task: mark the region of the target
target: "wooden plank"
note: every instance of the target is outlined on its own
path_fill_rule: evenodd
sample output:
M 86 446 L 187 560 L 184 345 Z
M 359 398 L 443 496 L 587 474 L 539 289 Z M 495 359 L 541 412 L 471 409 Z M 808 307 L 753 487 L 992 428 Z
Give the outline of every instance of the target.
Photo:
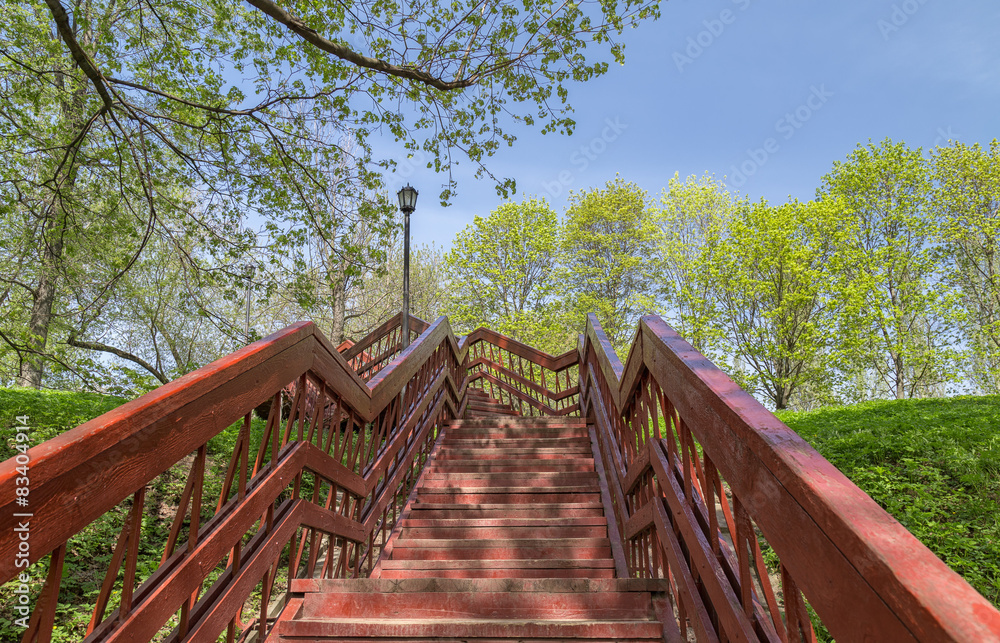
M 424 593 L 443 592 L 508 593 L 512 592 L 558 594 L 579 594 L 613 592 L 669 592 L 669 582 L 662 579 L 639 579 L 633 578 L 611 579 L 512 579 L 508 581 L 491 579 L 436 579 L 416 578 L 399 581 L 382 579 L 292 579 L 292 593 L 324 593 L 328 594 L 355 593 L 363 594 L 393 592 L 419 592 Z
M 327 632 L 336 631 L 338 636 L 392 638 L 411 637 L 433 639 L 451 637 L 468 638 L 497 637 L 522 639 L 528 637 L 535 637 L 566 640 L 601 638 L 620 640 L 631 638 L 659 638 L 662 626 L 656 621 L 578 621 L 544 620 L 524 621 L 475 619 L 471 620 L 375 619 L 318 619 L 314 620 L 300 620 L 287 623 L 283 633 L 291 637 L 323 637 Z
M 385 592 L 330 594 L 308 594 L 303 605 L 301 619 L 362 619 L 382 615 L 389 619 L 503 619 L 518 620 L 541 619 L 582 620 L 648 620 L 651 598 L 648 592 L 593 592 L 575 594 L 571 593 L 481 592 Z

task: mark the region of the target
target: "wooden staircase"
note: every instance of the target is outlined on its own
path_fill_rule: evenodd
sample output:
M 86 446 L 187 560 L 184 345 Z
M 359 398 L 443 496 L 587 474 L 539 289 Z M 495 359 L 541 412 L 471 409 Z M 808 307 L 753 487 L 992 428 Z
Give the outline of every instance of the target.
M 617 578 L 590 433 L 581 418 L 522 418 L 510 407 L 471 390 L 465 419 L 451 422 L 435 446 L 370 579 L 304 579 L 292 581 L 294 608 L 276 629 L 280 641 L 666 641 L 660 615 L 674 621 L 662 580 Z

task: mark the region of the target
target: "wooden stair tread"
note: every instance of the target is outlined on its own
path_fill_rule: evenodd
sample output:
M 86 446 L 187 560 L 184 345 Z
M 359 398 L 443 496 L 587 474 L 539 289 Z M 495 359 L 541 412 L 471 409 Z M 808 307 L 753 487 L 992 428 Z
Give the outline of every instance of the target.
M 336 632 L 337 636 L 397 637 L 418 635 L 428 638 L 453 637 L 468 637 L 472 638 L 493 637 L 511 638 L 536 637 L 548 638 L 552 637 L 580 639 L 620 637 L 657 639 L 663 629 L 658 622 L 647 620 L 556 620 L 470 619 L 393 619 L 373 618 L 369 619 L 298 619 L 284 623 L 282 634 L 288 636 L 323 636 Z
M 614 568 L 613 558 L 607 558 L 578 559 L 541 558 L 535 559 L 516 558 L 508 559 L 473 559 L 443 560 L 404 560 L 394 559 L 383 561 L 383 569 L 412 569 L 416 568 L 439 569 L 479 568 L 502 569 L 517 569 L 524 568 L 547 569 L 574 568 Z

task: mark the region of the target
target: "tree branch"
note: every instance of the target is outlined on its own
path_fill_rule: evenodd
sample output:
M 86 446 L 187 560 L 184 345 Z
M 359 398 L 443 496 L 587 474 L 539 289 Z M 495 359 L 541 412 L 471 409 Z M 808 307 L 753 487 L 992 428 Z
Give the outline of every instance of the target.
M 415 68 L 396 65 L 360 54 L 340 44 L 323 37 L 297 17 L 284 10 L 269 0 L 247 0 L 248 3 L 276 21 L 281 23 L 308 42 L 321 50 L 361 67 L 378 71 L 394 76 L 414 80 L 443 91 L 449 91 L 473 86 L 477 80 L 476 76 L 452 81 L 445 81 L 428 73 Z M 46 0 L 52 2 L 57 0 Z
M 92 81 L 106 108 L 111 108 L 113 102 L 100 72 L 89 56 L 79 43 L 72 29 L 65 9 L 58 0 L 45 0 L 55 22 L 59 33 L 69 50 L 74 60 L 87 77 Z
M 159 370 L 141 358 L 124 350 L 98 342 L 89 342 L 76 339 L 76 331 L 71 331 L 66 341 L 67 344 L 73 347 L 109 353 L 134 363 L 140 366 L 146 370 L 159 380 L 163 384 L 169 383 L 169 379 Z

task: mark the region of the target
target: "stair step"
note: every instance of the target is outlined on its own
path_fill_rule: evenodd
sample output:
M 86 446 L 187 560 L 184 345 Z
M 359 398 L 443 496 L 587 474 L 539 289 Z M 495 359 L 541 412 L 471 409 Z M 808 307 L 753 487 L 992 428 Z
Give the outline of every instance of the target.
M 650 619 L 650 593 L 641 592 L 541 593 L 496 591 L 492 592 L 403 592 L 339 593 L 335 596 L 315 593 L 307 594 L 300 612 L 300 619 L 363 619 L 375 616 L 387 619 L 416 619 L 451 620 L 478 619 L 521 619 L 631 620 Z
M 410 539 L 400 538 L 395 541 L 395 546 L 392 552 L 392 560 L 500 560 L 523 559 L 590 559 L 611 557 L 610 541 L 606 538 L 600 539 L 578 538 L 543 540 L 532 539 L 488 540 L 438 539 Z M 447 546 L 433 547 L 432 543 L 451 543 Z M 597 541 L 591 545 L 588 541 Z M 491 545 L 485 543 L 497 543 Z
M 494 447 L 515 448 L 545 448 L 582 447 L 591 448 L 589 438 L 527 438 L 519 437 L 485 438 L 475 435 L 464 434 L 454 435 L 445 435 L 442 446 L 460 446 L 466 448 L 490 448 Z
M 416 528 L 431 527 L 454 528 L 503 527 L 522 527 L 545 528 L 557 526 L 566 527 L 607 526 L 606 519 L 602 516 L 570 518 L 512 518 L 508 517 L 496 518 L 470 518 L 447 519 L 442 518 L 430 519 L 415 518 L 411 516 L 406 522 L 406 526 Z
M 535 494 L 538 487 L 543 487 L 547 493 L 558 492 L 568 493 L 591 492 L 599 492 L 600 488 L 597 479 L 570 479 L 556 480 L 541 478 L 534 480 L 529 479 L 513 480 L 500 478 L 494 479 L 465 479 L 447 478 L 448 479 L 425 480 L 421 486 L 421 490 L 435 493 L 446 492 L 479 493 L 485 492 L 496 493 L 532 493 L 526 485 L 537 484 Z M 509 486 L 500 486 L 501 482 L 506 482 Z
M 600 499 L 600 492 L 593 488 L 581 488 L 577 491 L 556 489 L 538 489 L 530 487 L 506 487 L 479 491 L 471 490 L 426 489 L 420 486 L 417 490 L 417 502 L 468 504 L 505 504 L 510 505 L 544 503 L 567 503 L 590 502 Z
M 467 404 L 467 409 L 488 410 L 496 409 L 514 411 L 511 405 L 505 403 L 482 400 L 470 399 Z
M 586 428 L 587 424 L 586 420 L 576 417 L 555 417 L 551 416 L 541 417 L 523 417 L 517 418 L 493 418 L 457 419 L 449 421 L 444 425 L 450 428 L 477 428 L 491 427 L 495 428 L 516 427 L 527 427 L 531 426 L 544 427 L 562 426 Z
M 370 618 L 372 619 L 301 619 L 282 623 L 281 636 L 334 640 L 344 637 L 375 637 L 386 638 L 415 637 L 435 639 L 448 638 L 465 638 L 474 639 L 490 638 L 523 640 L 528 637 L 565 639 L 636 639 L 657 640 L 661 635 L 661 626 L 657 621 L 575 620 L 517 620 L 451 619 L 443 620 Z
M 598 480 L 596 472 L 495 472 L 491 471 L 471 472 L 437 472 L 433 467 L 426 470 L 422 478 L 424 484 L 431 481 L 452 480 L 470 481 L 475 480 L 488 481 L 494 483 L 506 481 L 515 481 L 520 482 L 529 481 L 533 483 L 558 483 L 568 481 L 575 481 Z
M 571 471 L 595 471 L 594 463 L 592 458 L 578 458 L 550 459 L 527 462 L 523 459 L 492 459 L 487 462 L 479 459 L 456 459 L 435 462 L 430 470 L 438 472 L 529 472 L 533 471 L 544 472 Z
M 464 481 L 446 480 L 425 481 L 418 489 L 418 495 L 449 493 L 529 494 L 533 496 L 546 495 L 554 493 L 599 493 L 600 488 L 597 480 L 581 481 L 550 481 L 540 486 L 531 486 L 514 483 L 526 481 L 506 480 L 511 486 L 501 486 L 490 480 L 473 480 Z
M 303 594 L 312 592 L 329 593 L 359 593 L 363 594 L 381 592 L 483 592 L 565 593 L 574 594 L 597 592 L 669 592 L 669 582 L 665 579 L 642 579 L 638 578 L 604 579 L 514 579 L 510 581 L 501 581 L 490 579 L 422 579 L 418 578 L 396 581 L 374 578 L 331 579 L 317 578 L 296 578 L 291 580 L 291 590 L 293 594 Z
M 504 448 L 482 449 L 468 449 L 442 446 L 435 457 L 435 462 L 454 459 L 465 460 L 502 460 L 506 459 L 535 460 L 545 460 L 578 459 L 589 452 L 577 447 L 572 447 L 565 449 L 510 449 Z
M 550 439 L 563 438 L 589 438 L 589 434 L 585 426 L 554 426 L 550 425 L 497 427 L 495 421 L 488 426 L 474 427 L 466 426 L 446 429 L 446 439 L 479 438 L 488 438 L 492 439 L 505 438 L 546 438 Z
M 576 580 L 615 579 L 615 572 L 613 560 L 610 565 L 572 568 L 552 568 L 548 567 L 530 568 L 487 568 L 483 567 L 471 568 L 431 568 L 417 567 L 409 569 L 387 569 L 383 567 L 382 578 L 397 580 L 411 580 L 417 578 L 425 579 L 429 578 L 450 580 L 469 579 L 483 580 L 510 579 L 530 580 L 535 579 L 572 579 Z M 419 563 L 448 562 L 453 561 L 398 561 Z
M 485 409 L 472 407 L 466 408 L 466 417 L 470 418 L 493 417 L 518 417 L 520 414 L 512 409 Z
M 529 505 L 517 505 L 486 503 L 470 504 L 458 504 L 451 502 L 422 502 L 413 504 L 410 517 L 427 519 L 448 518 L 474 519 L 481 518 L 567 518 L 603 516 L 603 507 L 598 501 L 576 503 L 533 503 Z
M 590 559 L 561 559 L 557 558 L 537 559 L 469 559 L 449 560 L 433 559 L 429 560 L 413 559 L 397 560 L 397 559 L 382 561 L 383 570 L 483 570 L 529 570 L 554 571 L 570 569 L 608 569 L 614 572 L 614 560 L 609 557 Z
M 400 533 L 400 539 L 483 539 L 564 538 L 607 538 L 607 525 L 581 526 L 551 525 L 547 526 L 475 526 L 451 527 L 438 525 L 425 527 L 415 526 L 408 520 Z

